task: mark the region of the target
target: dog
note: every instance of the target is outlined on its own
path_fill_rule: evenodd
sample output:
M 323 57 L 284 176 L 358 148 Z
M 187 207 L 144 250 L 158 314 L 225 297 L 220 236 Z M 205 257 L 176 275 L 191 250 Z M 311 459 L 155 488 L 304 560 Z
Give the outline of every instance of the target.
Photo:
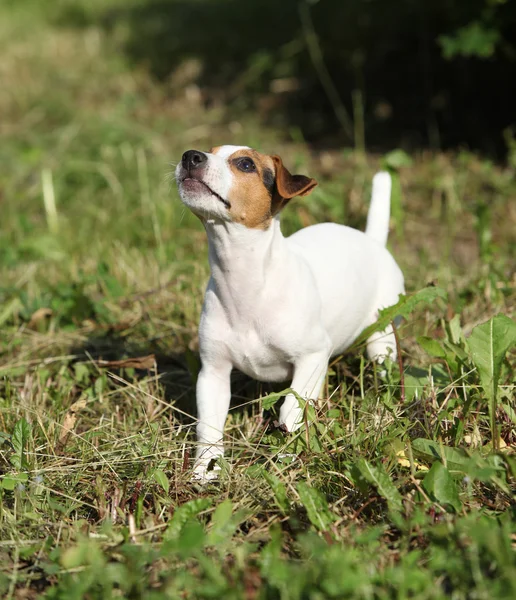
M 206 481 L 217 476 L 215 459 L 223 455 L 223 431 L 230 404 L 230 374 L 234 367 L 256 380 L 268 382 L 290 381 L 295 394 L 287 394 L 280 409 L 279 422 L 289 431 L 295 431 L 303 422 L 303 411 L 297 398 L 317 401 L 324 382 L 329 358 L 346 350 L 363 330 L 377 319 L 379 310 L 396 304 L 404 289 L 404 275 L 385 246 L 389 230 L 391 178 L 387 172 L 374 175 L 372 197 L 365 233 L 343 225 L 326 223 L 309 226 L 285 239 L 280 228 L 280 212 L 293 197 L 309 195 L 318 183 L 311 177 L 290 174 L 279 156 L 263 154 L 246 146 L 223 145 L 206 152 L 191 150 L 184 153 L 175 173 L 181 200 L 202 222 L 207 233 L 211 274 L 206 290 L 199 328 L 200 351 L 202 366 L 197 380 L 198 440 L 194 473 L 196 479 Z M 396 340 L 391 326 L 374 334 L 367 341 L 367 356 L 380 362 L 387 356 L 396 358 Z

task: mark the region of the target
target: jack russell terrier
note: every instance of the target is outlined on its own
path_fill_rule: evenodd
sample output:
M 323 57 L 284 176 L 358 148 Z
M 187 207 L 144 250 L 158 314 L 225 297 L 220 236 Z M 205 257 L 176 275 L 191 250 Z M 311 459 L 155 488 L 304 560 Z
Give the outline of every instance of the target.
M 389 226 L 391 179 L 388 173 L 381 172 L 374 175 L 372 197 L 365 233 L 346 226 L 330 223 L 312 225 L 285 239 L 280 228 L 280 212 L 292 197 L 308 195 L 318 183 L 314 179 L 301 175 L 291 175 L 278 156 L 265 155 L 245 146 L 224 145 L 207 152 L 188 150 L 175 170 L 181 200 L 202 222 L 207 232 L 211 272 L 200 320 L 199 337 L 202 367 L 197 380 L 198 440 L 194 477 L 204 481 L 217 477 L 212 461 L 223 454 L 223 431 L 230 404 L 230 373 L 234 367 L 256 380 L 271 382 L 292 381 L 291 388 L 304 400 L 317 400 L 324 382 L 329 358 L 346 350 L 363 330 L 377 319 L 379 310 L 395 304 L 404 290 L 404 279 L 400 269 L 386 247 Z M 395 359 L 396 347 L 393 329 L 371 335 L 367 343 L 368 356 L 380 362 L 388 355 Z M 287 394 L 280 410 L 280 423 L 292 432 L 303 423 L 303 411 L 295 394 Z

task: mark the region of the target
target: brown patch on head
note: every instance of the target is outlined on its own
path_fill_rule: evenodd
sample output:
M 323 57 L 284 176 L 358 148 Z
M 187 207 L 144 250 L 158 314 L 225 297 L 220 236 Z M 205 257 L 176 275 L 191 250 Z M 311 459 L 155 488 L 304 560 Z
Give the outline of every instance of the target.
M 265 155 L 248 148 L 244 148 L 236 151 L 227 159 L 233 175 L 233 183 L 229 192 L 228 199 L 231 205 L 230 212 L 234 221 L 239 222 L 250 228 L 267 229 L 270 225 L 272 219 L 291 198 L 309 194 L 317 184 L 316 180 L 300 175 L 291 175 L 283 165 L 280 157 Z M 220 147 L 215 147 L 210 151 L 215 154 Z
M 239 222 L 249 228 L 268 229 L 272 218 L 271 205 L 274 183 L 274 163 L 270 157 L 248 148 L 241 148 L 234 153 L 227 159 L 233 176 L 233 182 L 227 198 L 231 205 L 230 212 L 234 221 Z

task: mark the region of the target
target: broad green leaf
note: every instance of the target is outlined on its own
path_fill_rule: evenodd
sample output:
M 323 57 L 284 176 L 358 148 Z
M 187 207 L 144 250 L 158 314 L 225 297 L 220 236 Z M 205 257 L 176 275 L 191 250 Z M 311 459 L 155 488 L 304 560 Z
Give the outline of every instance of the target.
M 463 339 L 463 334 L 460 321 L 460 314 L 455 314 L 446 325 L 447 332 L 449 336 L 449 341 L 456 345 L 460 345 Z
M 302 504 L 306 510 L 310 522 L 320 531 L 327 531 L 334 520 L 334 516 L 330 511 L 325 496 L 318 490 L 310 486 L 304 482 L 299 482 L 296 488 Z
M 381 466 L 374 466 L 364 459 L 360 459 L 354 464 L 353 473 L 354 477 L 361 479 L 369 485 L 373 486 L 382 497 L 387 501 L 388 505 L 391 510 L 402 510 L 402 497 L 389 476 Z
M 0 488 L 11 491 L 15 489 L 19 485 L 24 485 L 28 480 L 28 473 L 20 473 L 18 474 L 12 474 L 6 475 L 0 479 Z
M 438 341 L 432 338 L 425 336 L 421 336 L 417 338 L 417 343 L 431 356 L 438 358 L 443 358 L 446 356 L 446 352 Z
M 185 558 L 191 558 L 193 554 L 202 549 L 205 544 L 206 536 L 204 528 L 198 521 L 189 520 L 184 526 L 178 539 L 173 542 L 181 555 Z M 163 550 L 168 550 L 167 546 L 170 547 L 171 542 L 163 544 Z M 165 557 L 170 553 L 167 551 L 164 555 Z
M 289 503 L 287 495 L 286 488 L 283 482 L 275 475 L 264 470 L 263 473 L 264 478 L 270 486 L 273 491 L 276 502 L 280 509 L 284 512 L 288 511 Z
M 365 329 L 358 337 L 353 344 L 352 348 L 360 345 L 366 341 L 372 334 L 378 331 L 382 331 L 397 317 L 406 317 L 412 313 L 419 303 L 424 303 L 429 304 L 436 301 L 437 298 L 446 299 L 446 292 L 440 288 L 436 287 L 426 287 L 411 295 L 400 295 L 399 301 L 394 305 L 385 309 L 380 311 L 380 315 L 376 322 Z
M 212 502 L 211 498 L 199 498 L 185 503 L 176 509 L 164 535 L 165 539 L 169 539 L 176 538 L 180 533 L 185 524 L 202 512 L 206 510 L 211 506 Z
M 498 441 L 496 422 L 496 407 L 498 384 L 502 363 L 508 349 L 516 344 L 516 323 L 507 316 L 500 314 L 492 318 L 487 322 L 474 328 L 467 342 L 472 360 L 478 371 L 482 387 L 489 402 L 492 441 L 495 448 Z
M 445 507 L 450 506 L 457 512 L 461 510 L 462 505 L 458 493 L 457 487 L 455 482 L 448 470 L 441 462 L 436 460 L 422 482 L 423 487 L 432 499 Z
M 241 510 L 234 513 L 232 501 L 228 499 L 220 503 L 217 507 L 212 517 L 211 526 L 207 539 L 207 544 L 215 546 L 219 544 L 230 540 L 237 526 L 245 517 L 246 512 Z
M 485 323 L 475 327 L 467 341 L 472 359 L 479 373 L 482 386 L 488 398 L 492 401 L 496 400 L 498 383 L 502 362 L 508 349 L 516 344 L 516 323 L 507 316 L 499 314 Z
M 31 425 L 27 422 L 25 418 L 22 418 L 15 424 L 11 438 L 11 442 L 15 451 L 10 459 L 15 468 L 22 470 L 29 468 L 26 456 L 26 451 L 31 435 Z
M 166 475 L 163 471 L 159 469 L 155 469 L 152 475 L 152 476 L 157 483 L 162 487 L 164 491 L 168 494 L 169 490 L 169 481 Z
M 287 389 L 280 392 L 275 392 L 261 398 L 260 401 L 264 410 L 268 410 L 278 402 L 284 396 L 292 391 L 291 389 Z
M 0 481 L 0 487 L 5 490 L 12 491 L 13 491 L 18 483 L 18 482 L 11 477 L 9 476 L 4 476 Z
M 412 442 L 412 450 L 417 456 L 430 462 L 441 461 L 445 463 L 450 470 L 465 473 L 465 468 L 469 461 L 469 456 L 462 450 L 442 445 L 434 441 L 422 438 L 418 438 Z
M 443 342 L 443 347 L 446 353 L 446 360 L 448 363 L 455 362 L 455 358 L 461 362 L 467 361 L 468 356 L 465 350 L 459 345 L 449 341 L 448 339 Z

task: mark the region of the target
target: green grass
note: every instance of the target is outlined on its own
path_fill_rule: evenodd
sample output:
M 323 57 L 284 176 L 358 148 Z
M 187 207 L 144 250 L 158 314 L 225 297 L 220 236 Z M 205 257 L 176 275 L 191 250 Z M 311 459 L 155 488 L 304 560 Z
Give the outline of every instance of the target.
M 119 50 L 124 31 L 106 33 L 94 26 L 74 31 L 60 24 L 59 11 L 70 10 L 71 2 L 57 3 L 46 13 L 35 3 L 4 3 L 0 8 L 1 76 L 0 113 L 0 593 L 8 598 L 284 598 L 512 598 L 516 596 L 514 485 L 516 408 L 514 398 L 515 363 L 511 327 L 499 314 L 514 318 L 516 250 L 516 172 L 467 153 L 375 156 L 339 151 L 313 153 L 294 135 L 290 142 L 282 131 L 264 130 L 253 116 L 204 108 L 194 100 L 153 81 L 144 68 L 130 69 Z M 235 405 L 227 424 L 228 452 L 219 483 L 200 488 L 189 480 L 195 381 L 198 365 L 196 326 L 208 272 L 205 235 L 198 221 L 183 209 L 169 173 L 185 148 L 240 142 L 282 154 L 287 165 L 317 177 L 321 184 L 311 197 L 291 203 L 283 216 L 285 232 L 327 219 L 363 227 L 373 172 L 385 162 L 398 173 L 392 250 L 404 272 L 410 295 L 431 283 L 444 292 L 411 308 L 398 332 L 403 353 L 403 377 L 394 363 L 383 380 L 358 351 L 330 365 L 325 396 L 313 427 L 290 438 L 267 428 L 262 408 L 275 406 L 271 388 L 235 377 Z M 104 10 L 106 3 L 89 3 L 91 12 Z M 492 322 L 494 335 L 476 325 Z M 298 455 L 294 463 L 280 457 L 286 452 Z

